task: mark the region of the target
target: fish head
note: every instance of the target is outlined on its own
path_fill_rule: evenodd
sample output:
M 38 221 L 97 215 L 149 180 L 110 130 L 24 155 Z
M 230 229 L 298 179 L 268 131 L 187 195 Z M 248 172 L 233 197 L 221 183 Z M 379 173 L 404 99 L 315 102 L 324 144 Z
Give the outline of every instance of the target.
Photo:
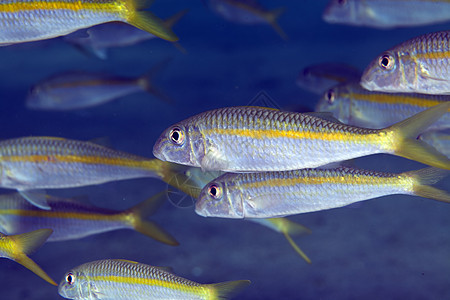
M 59 295 L 65 298 L 70 299 L 87 300 L 92 299 L 93 291 L 86 277 L 82 272 L 76 270 L 72 270 L 67 272 L 64 277 L 59 284 L 58 291 Z
M 170 127 L 163 132 L 158 139 L 153 148 L 153 152 L 154 156 L 161 160 L 181 164 L 183 165 L 199 167 L 200 163 L 198 157 L 204 157 L 204 148 L 203 139 L 199 133 L 197 127 L 180 122 Z
M 324 21 L 331 23 L 336 23 L 353 24 L 358 22 L 357 7 L 359 1 L 349 0 L 331 0 L 326 7 L 322 16 Z
M 43 109 L 51 109 L 60 106 L 60 102 L 56 96 L 51 94 L 49 90 L 43 85 L 37 85 L 32 87 L 29 92 L 26 98 L 26 107 L 30 109 L 40 110 Z
M 242 193 L 236 193 L 236 189 L 228 189 L 229 185 L 227 181 L 228 175 L 235 175 L 233 174 L 224 174 L 204 186 L 199 196 L 195 206 L 195 210 L 197 214 L 206 217 L 211 217 L 234 218 L 240 219 L 244 218 L 243 209 Z
M 350 101 L 349 94 L 346 87 L 346 84 L 341 84 L 333 87 L 324 92 L 317 105 L 316 104 L 315 112 L 331 112 L 335 118 L 339 119 L 342 123 L 347 123 L 350 118 Z
M 368 90 L 373 91 L 398 92 L 398 87 L 403 83 L 402 73 L 400 69 L 401 62 L 397 53 L 392 51 L 384 52 L 371 62 L 364 71 L 360 81 L 361 86 Z

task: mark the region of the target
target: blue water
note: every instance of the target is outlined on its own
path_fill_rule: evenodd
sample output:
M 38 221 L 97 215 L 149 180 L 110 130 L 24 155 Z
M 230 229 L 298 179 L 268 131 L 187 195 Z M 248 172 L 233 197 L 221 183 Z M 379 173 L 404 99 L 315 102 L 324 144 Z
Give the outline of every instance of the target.
M 152 10 L 163 19 L 187 7 L 189 12 L 174 29 L 187 53 L 183 54 L 170 44 L 161 40 L 153 40 L 132 47 L 113 49 L 108 60 L 104 61 L 84 55 L 60 39 L 0 48 L 0 139 L 28 136 L 57 136 L 81 140 L 108 136 L 114 148 L 152 158 L 152 147 L 160 133 L 168 126 L 187 117 L 211 108 L 248 104 L 260 91 L 264 91 L 282 107 L 300 107 L 312 111 L 318 97 L 296 87 L 295 82 L 298 71 L 311 64 L 332 61 L 348 63 L 361 69 L 380 52 L 406 39 L 429 32 L 448 29 L 448 25 L 443 25 L 391 30 L 379 30 L 326 24 L 320 19 L 327 0 L 287 1 L 260 1 L 268 7 L 286 6 L 287 10 L 278 22 L 291 38 L 285 42 L 268 26 L 246 26 L 227 22 L 208 10 L 201 1 L 161 0 L 155 3 Z M 117 231 L 68 242 L 47 243 L 31 257 L 58 283 L 69 268 L 97 259 L 122 258 L 158 266 L 171 266 L 177 274 L 201 283 L 209 283 L 247 278 L 253 283 L 239 295 L 237 299 L 445 299 L 449 297 L 450 263 L 450 205 L 412 196 L 390 196 L 365 202 L 358 207 L 337 209 L 294 216 L 290 219 L 312 228 L 312 235 L 294 238 L 313 261 L 310 266 L 298 256 L 280 234 L 248 221 L 203 218 L 196 215 L 192 208 L 179 209 L 167 202 L 152 218 L 180 241 L 180 247 L 166 246 L 132 231 Z M 24 100 L 29 87 L 52 74 L 69 70 L 103 71 L 126 76 L 137 76 L 167 57 L 173 58 L 168 67 L 156 80 L 157 85 L 176 101 L 171 106 L 144 93 L 132 95 L 102 106 L 73 112 L 43 112 L 26 110 Z M 67 196 L 88 194 L 93 204 L 124 210 L 168 186 L 154 179 L 141 179 L 55 192 Z M 15 262 L 3 259 L 0 266 L 0 299 L 62 299 L 55 288 Z M 420 164 L 383 155 L 358 159 L 357 165 L 378 170 L 404 171 L 421 168 Z M 440 186 L 449 190 L 448 179 Z

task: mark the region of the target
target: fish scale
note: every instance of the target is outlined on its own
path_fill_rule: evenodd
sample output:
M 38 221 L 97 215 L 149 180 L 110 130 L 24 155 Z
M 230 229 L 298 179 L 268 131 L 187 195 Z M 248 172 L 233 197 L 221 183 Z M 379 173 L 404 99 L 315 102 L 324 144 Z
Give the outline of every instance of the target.
M 235 172 L 278 171 L 316 167 L 330 163 L 378 153 L 389 153 L 394 154 L 446 169 L 450 169 L 450 160 L 415 140 L 420 133 L 438 119 L 450 107 L 450 103 L 443 103 L 397 124 L 381 130 L 369 129 L 346 125 L 333 118 L 328 114 L 287 112 L 261 107 L 238 107 L 222 108 L 202 113 L 175 124 L 164 131 L 154 145 L 153 153 L 158 159 L 186 165 L 201 167 L 205 170 L 215 170 Z M 181 143 L 171 140 L 174 129 L 183 138 Z

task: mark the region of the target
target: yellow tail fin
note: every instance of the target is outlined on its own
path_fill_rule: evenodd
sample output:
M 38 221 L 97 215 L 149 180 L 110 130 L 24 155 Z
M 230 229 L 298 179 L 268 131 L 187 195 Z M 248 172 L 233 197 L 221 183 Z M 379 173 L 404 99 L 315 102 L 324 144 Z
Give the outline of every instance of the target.
M 213 284 L 208 284 L 206 285 L 214 291 L 214 295 L 210 298 L 213 299 L 227 299 L 231 298 L 237 294 L 251 283 L 249 280 L 239 280 L 235 281 L 230 281 Z
M 284 13 L 286 9 L 285 7 L 282 7 L 268 12 L 266 16 L 266 19 L 269 23 L 283 40 L 288 40 L 289 38 L 287 35 L 279 25 L 277 21 L 280 16 Z
M 19 252 L 19 254 L 14 257 L 15 261 L 33 272 L 37 275 L 51 284 L 57 286 L 54 280 L 51 279 L 34 261 L 27 257 L 27 255 L 32 253 L 43 245 L 48 238 L 54 231 L 50 229 L 40 229 L 34 231 L 18 235 L 9 236 L 14 242 Z
M 153 222 L 145 220 L 145 218 L 151 215 L 159 208 L 161 204 L 165 201 L 166 197 L 165 191 L 163 191 L 124 212 L 123 215 L 132 217 L 128 219 L 131 226 L 137 231 L 160 242 L 170 245 L 175 246 L 179 245 L 178 241 L 166 231 Z
M 164 25 L 164 21 L 163 21 L 157 17 L 152 13 L 148 11 L 142 11 L 142 9 L 148 8 L 149 4 L 149 0 L 125 0 L 129 8 L 129 14 L 126 21 L 130 24 L 140 29 L 148 32 L 156 36 L 169 41 L 176 41 L 179 39 L 172 30 Z
M 432 166 L 448 170 L 450 170 L 450 159 L 445 156 L 429 145 L 422 141 L 417 139 L 420 133 L 427 129 L 432 124 L 445 114 L 450 107 L 450 102 L 446 102 L 435 106 L 417 114 L 405 120 L 386 128 L 386 130 L 395 132 L 396 146 L 394 152 L 396 155 L 420 162 Z
M 450 203 L 450 194 L 445 191 L 439 189 L 431 186 L 429 186 L 438 182 L 442 179 L 450 174 L 450 171 L 431 167 L 405 173 L 407 175 L 414 178 L 415 183 L 413 187 L 413 191 L 415 195 L 422 197 L 436 200 L 444 202 Z

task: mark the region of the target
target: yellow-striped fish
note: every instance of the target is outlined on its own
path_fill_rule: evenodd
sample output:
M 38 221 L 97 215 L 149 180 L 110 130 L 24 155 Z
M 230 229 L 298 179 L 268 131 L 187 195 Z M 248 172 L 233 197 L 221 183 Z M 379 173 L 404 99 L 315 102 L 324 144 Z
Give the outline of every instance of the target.
M 146 0 L 9 0 L 0 2 L 0 44 L 6 45 L 25 42 L 47 39 L 65 35 L 80 29 L 107 22 L 118 21 L 127 23 L 164 39 L 172 41 L 178 40 L 177 36 L 158 18 L 151 13 L 143 10 L 148 7 L 150 1 Z
M 214 284 L 200 284 L 178 276 L 169 271 L 165 268 L 155 267 L 131 261 L 119 259 L 106 259 L 87 263 L 73 269 L 66 273 L 59 285 L 59 293 L 63 298 L 80 300 L 85 299 L 131 299 L 135 300 L 160 299 L 181 299 L 185 300 L 192 299 L 227 299 L 237 293 L 242 289 L 249 285 L 250 281 L 244 280 L 225 282 Z
M 175 124 L 164 131 L 154 146 L 153 153 L 159 159 L 186 165 L 200 167 L 205 170 L 216 170 L 236 172 L 280 171 L 316 167 L 335 162 L 378 153 L 389 153 L 444 169 L 450 169 L 450 160 L 423 142 L 416 140 L 417 136 L 442 116 L 450 107 L 450 101 L 433 107 L 387 128 L 376 130 L 346 125 L 331 117 L 330 114 L 286 112 L 262 107 L 235 107 L 223 108 L 205 112 Z
M 388 92 L 409 92 L 431 94 L 450 94 L 450 31 L 443 31 L 422 35 L 406 41 L 381 54 L 371 62 L 363 73 L 361 80 L 361 85 L 368 90 L 372 90 Z
M 202 172 L 200 168 L 189 167 L 157 160 L 160 162 L 160 166 L 164 174 L 162 178 L 165 182 L 181 191 L 182 191 L 194 199 L 198 198 L 203 187 L 212 180 L 223 174 L 223 172 Z M 282 234 L 293 248 L 306 262 L 311 263 L 309 258 L 299 247 L 293 240 L 291 236 L 298 235 L 310 234 L 311 230 L 303 225 L 299 224 L 285 218 L 270 218 L 266 219 L 248 219 L 251 221 L 262 225 Z M 169 198 L 172 196 L 169 193 Z
M 450 194 L 431 186 L 449 174 L 449 171 L 436 168 L 429 168 L 398 174 L 361 170 L 342 167 L 335 169 L 305 169 L 292 171 L 252 173 L 227 173 L 214 180 L 203 188 L 196 205 L 196 213 L 202 216 L 209 217 L 238 218 L 271 218 L 318 211 L 345 206 L 357 202 L 387 195 L 398 194 L 414 195 L 450 203 Z
M 27 256 L 42 246 L 52 233 L 52 229 L 40 229 L 38 230 L 18 235 L 10 235 L 10 236 L 0 233 L 0 257 L 8 258 L 24 266 L 46 281 L 53 285 L 57 285 L 36 263 Z
M 16 234 L 38 229 L 43 228 L 51 228 L 54 232 L 47 241 L 61 241 L 77 239 L 96 234 L 121 229 L 133 229 L 147 236 L 169 245 L 173 246 L 178 245 L 176 239 L 153 222 L 145 220 L 146 217 L 154 213 L 157 208 L 161 205 L 166 198 L 165 192 L 161 192 L 141 203 L 131 208 L 124 211 L 116 211 L 102 208 L 98 208 L 74 199 L 67 199 L 50 196 L 46 197 L 51 210 L 42 210 L 31 204 L 23 198 L 20 194 L 16 193 L 4 195 L 0 195 L 0 231 L 9 234 Z
M 50 137 L 28 137 L 0 141 L 0 187 L 15 189 L 19 191 L 21 195 L 33 204 L 44 209 L 50 208 L 46 202 L 45 193 L 35 191 L 38 189 L 51 189 L 77 187 L 88 185 L 99 184 L 111 181 L 135 178 L 150 177 L 159 178 L 158 171 L 155 167 L 155 160 L 152 160 L 107 148 L 94 143 Z

